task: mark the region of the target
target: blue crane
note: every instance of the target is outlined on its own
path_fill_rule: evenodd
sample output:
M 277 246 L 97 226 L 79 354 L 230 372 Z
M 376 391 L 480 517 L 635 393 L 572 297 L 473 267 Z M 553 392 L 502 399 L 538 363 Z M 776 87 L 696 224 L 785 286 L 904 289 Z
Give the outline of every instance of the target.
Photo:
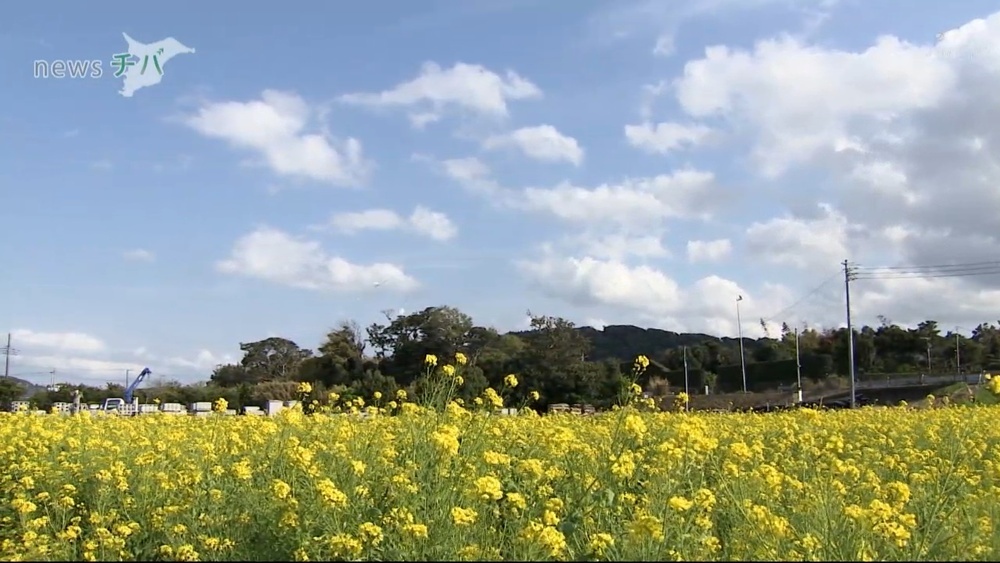
M 138 375 L 132 383 L 125 389 L 124 398 L 125 403 L 132 403 L 133 399 L 133 394 L 138 387 L 144 380 L 146 376 L 151 374 L 151 370 L 146 366 Z
M 120 412 L 127 405 L 132 405 L 136 410 L 134 414 L 138 414 L 137 410 L 138 406 L 136 401 L 133 400 L 134 393 L 140 384 L 144 381 L 147 376 L 151 374 L 151 370 L 146 366 L 139 374 L 136 378 L 124 391 L 124 398 L 108 398 L 104 400 L 101 410 L 106 411 L 116 411 Z

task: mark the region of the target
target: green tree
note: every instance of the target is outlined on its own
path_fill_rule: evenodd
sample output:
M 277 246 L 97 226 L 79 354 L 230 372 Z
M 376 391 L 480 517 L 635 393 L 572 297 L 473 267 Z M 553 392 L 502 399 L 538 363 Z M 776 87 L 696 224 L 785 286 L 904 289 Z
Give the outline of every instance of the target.
M 284 338 L 276 337 L 270 337 L 260 341 L 239 344 L 244 354 L 240 364 L 247 373 L 249 382 L 283 381 L 293 379 L 297 377 L 300 364 L 306 359 L 312 357 L 312 351 L 300 348 L 295 342 Z
M 0 409 L 6 410 L 10 410 L 12 402 L 21 398 L 25 392 L 25 386 L 12 378 L 4 377 L 0 379 Z

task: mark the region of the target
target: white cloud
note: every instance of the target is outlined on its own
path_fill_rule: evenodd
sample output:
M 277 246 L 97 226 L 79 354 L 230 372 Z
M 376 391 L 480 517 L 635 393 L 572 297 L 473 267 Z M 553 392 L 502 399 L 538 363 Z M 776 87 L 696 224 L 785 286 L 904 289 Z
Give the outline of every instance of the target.
M 620 260 L 628 257 L 649 258 L 669 257 L 670 253 L 663 245 L 660 237 L 652 235 L 638 235 L 632 236 L 622 233 L 614 233 L 615 234 L 599 235 L 586 234 L 574 238 L 585 254 L 597 258 Z
M 648 310 L 652 312 L 665 312 L 678 309 L 683 303 L 681 291 L 677 283 L 666 275 L 648 266 L 630 267 L 620 261 L 595 259 L 591 257 L 573 258 L 550 257 L 539 261 L 523 261 L 518 264 L 522 271 L 545 290 L 554 293 L 561 293 L 563 298 L 585 305 L 595 302 L 635 310 Z
M 490 168 L 475 157 L 467 157 L 469 158 L 451 159 L 443 161 L 444 168 L 447 175 L 457 180 L 462 181 L 478 180 L 488 177 L 490 173 Z
M 340 257 L 328 255 L 318 242 L 299 238 L 270 227 L 262 227 L 238 239 L 234 245 L 230 257 L 217 263 L 217 269 L 224 273 L 255 278 L 291 287 L 319 291 L 357 291 L 372 288 L 375 284 L 384 289 L 407 291 L 418 287 L 417 281 L 404 272 L 401 267 L 390 263 L 354 264 Z
M 666 80 L 662 80 L 654 84 L 648 84 L 643 86 L 639 111 L 640 116 L 645 122 L 651 119 L 654 105 L 658 98 L 670 90 L 670 85 Z
M 422 129 L 431 123 L 438 122 L 441 118 L 442 115 L 430 112 L 420 113 L 410 114 L 409 118 L 413 127 L 417 129 Z
M 24 377 L 30 381 L 49 383 L 49 378 L 54 378 L 58 382 L 70 383 L 75 382 L 90 383 L 112 381 L 124 383 L 126 369 L 136 374 L 146 366 L 142 364 L 134 362 L 55 354 L 45 355 L 27 354 L 16 360 L 16 369 L 11 369 L 16 375 L 18 371 L 26 369 L 42 369 L 47 371 L 55 370 L 54 374 L 42 376 L 33 372 L 34 377 Z
M 188 358 L 177 356 L 170 357 L 165 359 L 164 364 L 168 369 L 181 369 L 204 374 L 207 379 L 216 366 L 238 362 L 238 358 L 229 354 L 218 355 L 208 350 L 202 349 L 192 358 Z
M 905 231 L 894 260 L 922 263 L 977 261 L 1000 253 L 1000 220 L 992 210 L 1000 201 L 995 185 L 1000 185 L 1000 140 L 993 124 L 1000 121 L 1000 103 L 995 94 L 1000 88 L 1000 16 L 1000 12 L 941 34 L 934 44 L 912 44 L 886 35 L 861 52 L 830 50 L 787 38 L 762 41 L 750 52 L 717 47 L 708 49 L 705 58 L 689 63 L 678 85 L 679 101 L 693 115 L 724 115 L 736 126 L 748 125 L 756 135 L 756 152 L 766 174 L 775 175 L 792 165 L 822 165 L 840 190 L 831 196 L 841 220 L 830 216 L 806 230 L 795 222 L 811 218 L 786 217 L 765 224 L 776 237 L 777 230 L 796 231 L 786 235 L 790 245 L 802 246 L 792 239 L 800 234 L 813 240 L 809 249 L 827 257 L 850 250 L 852 239 L 870 243 L 857 232 Z M 762 238 L 763 224 L 753 229 Z M 807 258 L 793 260 L 803 266 Z
M 217 355 L 207 350 L 201 350 L 192 358 L 180 356 L 164 356 L 153 354 L 145 347 L 140 347 L 129 352 L 108 346 L 102 338 L 82 332 L 44 332 L 27 329 L 15 329 L 11 331 L 13 347 L 19 352 L 11 357 L 11 374 L 36 383 L 47 384 L 53 379 L 57 382 L 100 384 L 109 381 L 124 383 L 126 370 L 130 370 L 133 377 L 144 367 L 150 367 L 155 376 L 187 380 L 206 379 L 215 365 L 236 361 L 232 355 Z
M 746 231 L 745 243 L 749 251 L 776 265 L 785 265 L 806 269 L 813 268 L 828 269 L 849 256 L 848 241 L 848 223 L 845 217 L 828 205 L 822 205 L 822 216 L 812 219 L 800 219 L 790 216 L 774 218 L 764 222 L 753 223 Z
M 629 178 L 615 184 L 604 184 L 590 188 L 563 183 L 551 188 L 527 188 L 511 198 L 509 205 L 531 211 L 546 213 L 566 222 L 588 224 L 603 223 L 629 229 L 640 229 L 660 224 L 667 219 L 688 219 L 709 217 L 721 200 L 713 173 L 690 169 L 648 178 Z
M 688 119 L 713 119 L 713 128 L 751 141 L 750 156 L 773 190 L 767 196 L 791 211 L 748 225 L 743 241 L 752 258 L 799 270 L 782 274 L 799 278 L 805 272 L 832 272 L 844 258 L 867 265 L 955 264 L 994 260 L 1000 251 L 1000 218 L 994 211 L 1000 204 L 1000 137 L 995 126 L 1000 117 L 1000 16 L 999 12 L 941 34 L 934 42 L 910 42 L 891 36 L 879 37 L 867 49 L 843 50 L 810 43 L 804 38 L 785 35 L 757 42 L 750 50 L 713 45 L 697 60 L 689 61 L 672 89 Z M 884 314 L 896 322 L 911 323 L 934 317 L 944 326 L 956 324 L 969 327 L 994 318 L 996 275 L 949 279 L 863 279 L 852 285 L 852 304 L 859 319 L 873 323 L 875 315 Z M 803 317 L 816 323 L 841 324 L 843 295 L 838 295 L 826 310 L 814 309 Z
M 366 230 L 407 230 L 438 241 L 445 241 L 453 238 L 458 234 L 458 229 L 444 213 L 433 211 L 423 206 L 418 206 L 409 217 L 403 217 L 394 211 L 386 209 L 375 209 L 358 212 L 343 213 L 335 214 L 330 221 L 330 226 L 336 230 L 348 234 L 353 234 Z
M 465 189 L 476 194 L 493 198 L 503 198 L 507 192 L 492 178 L 490 168 L 480 160 L 474 157 L 450 159 L 439 162 L 428 159 L 432 165 L 439 169 L 441 173 L 457 182 Z
M 532 187 L 517 189 L 503 187 L 492 178 L 490 168 L 474 157 L 441 161 L 437 164 L 443 173 L 471 192 L 484 196 L 499 207 L 549 215 L 564 222 L 585 225 L 594 229 L 632 231 L 659 228 L 668 219 L 705 220 L 727 203 L 722 190 L 711 172 L 686 168 L 667 174 L 644 178 L 626 178 L 618 182 L 586 187 L 563 182 L 551 187 Z
M 123 253 L 123 258 L 130 261 L 149 262 L 153 262 L 155 259 L 155 254 L 150 251 L 143 249 L 133 249 Z
M 544 162 L 556 162 L 565 161 L 577 166 L 583 162 L 584 152 L 577 140 L 561 133 L 553 126 L 545 124 L 537 126 L 521 128 L 505 134 L 488 137 L 482 144 L 488 150 L 504 148 L 516 148 L 529 157 Z
M 408 224 L 415 232 L 429 237 L 434 240 L 443 241 L 451 239 L 456 236 L 458 231 L 456 226 L 452 222 L 444 213 L 436 212 L 421 206 L 418 206 L 408 219 Z
M 737 331 L 735 300 L 741 294 L 744 298 L 740 305 L 744 321 L 743 331 L 747 336 L 761 335 L 763 331 L 757 322 L 747 322 L 773 313 L 792 296 L 787 289 L 780 286 L 766 285 L 756 292 L 752 292 L 733 281 L 713 275 L 701 278 L 686 289 L 661 270 L 645 265 L 631 266 L 619 260 L 588 257 L 562 257 L 552 254 L 533 260 L 524 260 L 517 263 L 519 269 L 526 278 L 546 293 L 580 307 L 610 307 L 620 314 L 626 314 L 647 325 L 668 327 L 672 330 L 707 331 L 712 334 L 735 335 Z M 769 326 L 769 330 L 777 330 L 780 326 Z
M 816 30 L 839 0 L 640 0 L 625 3 L 611 3 L 591 15 L 589 22 L 598 39 L 605 41 L 616 41 L 637 36 L 655 35 L 650 52 L 654 55 L 664 57 L 672 56 L 675 52 L 675 38 L 686 22 L 711 17 L 738 15 L 742 12 L 780 6 L 802 16 L 803 32 L 810 33 Z
M 832 150 L 838 141 L 848 136 L 852 123 L 865 118 L 872 127 L 907 112 L 934 107 L 943 100 L 956 84 L 956 70 L 945 49 L 911 44 L 887 35 L 864 52 L 856 53 L 827 50 L 807 45 L 795 38 L 783 37 L 758 42 L 751 53 L 716 45 L 706 49 L 704 58 L 686 63 L 683 75 L 676 83 L 677 97 L 684 111 L 695 118 L 723 116 L 738 125 L 749 124 L 758 134 L 755 156 L 765 174 L 776 177 L 790 166 L 811 159 L 819 152 Z
M 509 70 L 502 76 L 480 65 L 459 62 L 446 69 L 433 62 L 426 62 L 422 67 L 419 76 L 409 81 L 401 83 L 391 89 L 376 93 L 354 93 L 340 96 L 342 102 L 372 107 L 401 107 L 411 109 L 410 118 L 412 123 L 418 127 L 439 119 L 444 112 L 454 110 L 492 117 L 507 117 L 509 102 L 541 98 L 543 93 L 534 83 Z
M 592 187 L 577 186 L 565 181 L 551 187 L 504 188 L 492 179 L 490 169 L 477 158 L 449 159 L 437 164 L 443 173 L 470 191 L 486 197 L 493 203 L 500 207 L 550 215 L 564 222 L 624 230 L 641 230 L 661 226 L 666 219 L 706 219 L 727 202 L 712 173 L 690 168 L 683 168 L 672 173 L 642 178 L 627 178 L 615 183 L 607 183 Z
M 13 329 L 11 333 L 13 348 L 27 348 L 31 347 L 62 351 L 63 352 L 94 353 L 103 351 L 106 347 L 105 343 L 98 338 L 85 333 L 75 332 L 38 332 L 27 329 Z
M 728 258 L 732 251 L 732 245 L 729 239 L 718 239 L 708 241 L 696 240 L 688 241 L 686 249 L 689 262 L 717 262 Z
M 366 230 L 392 230 L 401 228 L 406 221 L 395 212 L 387 209 L 373 209 L 365 211 L 334 214 L 330 221 L 330 226 L 343 233 L 352 234 Z
M 697 124 L 685 124 L 666 122 L 655 124 L 645 122 L 639 125 L 625 125 L 625 132 L 626 138 L 632 146 L 653 153 L 666 154 L 683 148 L 697 146 L 703 143 L 712 134 L 712 129 L 706 126 Z
M 183 123 L 205 136 L 226 141 L 235 147 L 252 153 L 277 175 L 310 180 L 337 186 L 356 186 L 362 184 L 369 174 L 372 165 L 363 157 L 361 143 L 356 139 L 336 140 L 324 130 L 309 126 L 318 124 L 320 112 L 294 93 L 266 90 L 259 100 L 244 102 L 235 101 L 206 103 L 196 112 L 183 118 Z

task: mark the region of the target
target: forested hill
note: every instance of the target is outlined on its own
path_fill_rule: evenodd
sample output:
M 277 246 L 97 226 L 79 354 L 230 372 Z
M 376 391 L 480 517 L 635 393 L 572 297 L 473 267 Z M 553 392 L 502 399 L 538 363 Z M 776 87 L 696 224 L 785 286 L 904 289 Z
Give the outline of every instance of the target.
M 632 325 L 608 325 L 600 329 L 588 326 L 576 328 L 578 332 L 590 342 L 590 350 L 586 357 L 592 361 L 601 361 L 611 359 L 627 361 L 641 354 L 647 355 L 671 349 L 696 346 L 708 341 L 719 341 L 725 346 L 738 345 L 738 338 L 722 338 L 700 333 L 680 333 L 654 328 L 643 328 Z M 755 340 L 747 338 L 743 341 L 745 347 L 754 345 Z M 523 338 L 529 331 L 519 331 L 510 333 Z
M 642 353 L 653 362 L 638 382 L 653 394 L 684 387 L 685 375 L 691 389 L 716 393 L 742 391 L 744 380 L 738 339 L 621 325 L 602 328 L 580 327 L 560 317 L 532 316 L 531 330 L 504 333 L 476 324 L 470 316 L 453 307 L 439 306 L 392 317 L 364 328 L 348 320 L 329 330 L 317 350 L 300 347 L 296 342 L 280 337 L 237 343 L 243 357 L 238 363 L 218 366 L 200 385 L 169 384 L 145 391 L 165 401 L 190 402 L 225 397 L 232 405 L 295 397 L 296 382 L 304 381 L 343 397 L 393 396 L 398 389 L 418 392 L 427 354 L 436 355 L 442 363 L 453 362 L 459 351 L 470 360 L 461 370 L 464 382 L 459 393 L 463 400 L 472 400 L 488 386 L 501 390 L 506 374 L 517 374 L 521 386 L 503 391 L 516 403 L 537 390 L 541 397 L 540 406 L 550 403 L 610 404 L 629 377 L 634 358 Z M 941 330 L 936 321 L 927 320 L 914 327 L 901 327 L 884 320 L 878 325 L 855 328 L 855 366 L 858 379 L 884 378 L 897 374 L 974 372 L 1000 369 L 1000 327 L 984 322 L 965 335 Z M 801 370 L 796 369 L 796 334 L 786 325 L 779 332 L 760 339 L 744 339 L 747 390 L 763 391 L 797 384 L 798 376 L 815 381 L 849 374 L 848 333 L 844 328 L 821 330 L 801 326 L 798 332 Z M 106 390 L 88 390 L 87 397 L 105 394 L 122 392 L 111 384 Z M 60 400 L 51 392 L 42 392 L 46 400 Z

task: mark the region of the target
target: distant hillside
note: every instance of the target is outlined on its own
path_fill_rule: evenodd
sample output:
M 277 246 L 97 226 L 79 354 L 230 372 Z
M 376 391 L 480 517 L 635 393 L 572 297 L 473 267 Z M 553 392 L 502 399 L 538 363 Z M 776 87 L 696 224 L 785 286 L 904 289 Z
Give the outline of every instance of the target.
M 24 392 L 21 397 L 21 399 L 26 400 L 38 392 L 46 390 L 45 386 L 35 384 L 26 380 L 15 377 L 9 377 L 10 380 L 16 383 L 24 388 Z M 2 377 L 1 373 L 0 377 Z
M 694 346 L 709 341 L 716 341 L 724 344 L 739 343 L 737 338 L 722 338 L 700 333 L 680 333 L 652 328 L 642 328 L 631 325 L 610 325 L 601 330 L 590 327 L 581 327 L 577 330 L 587 337 L 593 347 L 587 359 L 594 361 L 613 359 L 628 361 L 641 354 L 649 355 L 686 346 Z M 757 341 L 745 337 L 744 343 L 748 348 Z
M 720 342 L 723 346 L 738 345 L 738 339 L 714 336 L 701 333 L 680 333 L 652 328 L 643 328 L 631 325 L 608 325 L 601 330 L 588 326 L 575 329 L 591 342 L 591 350 L 587 357 L 588 361 L 600 361 L 611 359 L 628 362 L 639 355 L 658 355 L 666 351 L 686 346 L 691 347 L 710 341 Z M 756 339 L 744 337 L 744 344 L 748 351 L 754 348 L 757 343 Z M 528 334 L 527 330 L 510 333 L 521 336 Z

